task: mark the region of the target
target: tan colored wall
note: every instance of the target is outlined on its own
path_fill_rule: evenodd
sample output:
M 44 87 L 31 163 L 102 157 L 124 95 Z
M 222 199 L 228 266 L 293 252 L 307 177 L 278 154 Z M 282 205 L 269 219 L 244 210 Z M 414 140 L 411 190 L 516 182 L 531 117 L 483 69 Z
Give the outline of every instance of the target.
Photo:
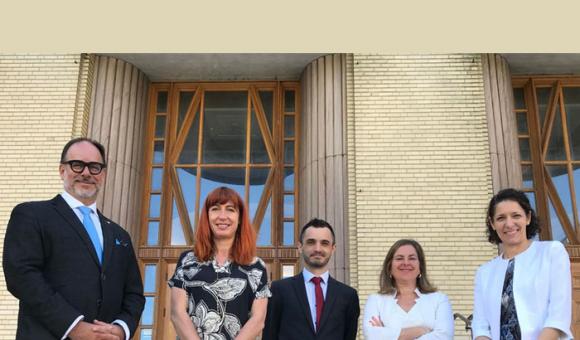
M 58 173 L 58 163 L 62 147 L 73 135 L 78 136 L 82 131 L 82 121 L 86 106 L 82 102 L 85 91 L 76 87 L 80 80 L 85 83 L 83 73 L 79 79 L 80 54 L 60 55 L 0 55 L 0 219 L 0 251 L 3 245 L 4 236 L 10 212 L 15 205 L 23 201 L 49 199 L 62 190 L 62 185 Z M 16 301 L 6 289 L 3 274 L 0 273 L 0 339 L 14 339 L 18 306 Z
M 425 249 L 431 281 L 450 297 L 454 312 L 471 314 L 473 277 L 477 266 L 494 256 L 497 250 L 485 241 L 484 230 L 485 208 L 492 192 L 491 173 L 482 68 L 480 55 L 446 55 L 396 56 L 355 54 L 347 59 L 348 136 L 349 166 L 349 224 L 352 245 L 356 247 L 351 253 L 351 282 L 358 288 L 363 308 L 368 295 L 377 291 L 380 268 L 391 243 L 401 238 L 413 238 L 419 241 Z M 464 338 L 466 334 L 457 321 L 456 338 Z

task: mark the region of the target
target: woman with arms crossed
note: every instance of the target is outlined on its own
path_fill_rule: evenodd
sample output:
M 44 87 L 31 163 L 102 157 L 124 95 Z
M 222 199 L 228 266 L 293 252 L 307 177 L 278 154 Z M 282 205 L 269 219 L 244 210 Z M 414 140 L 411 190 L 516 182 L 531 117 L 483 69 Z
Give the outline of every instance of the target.
M 453 317 L 450 303 L 446 295 L 437 291 L 430 283 L 427 277 L 426 263 L 423 250 L 419 243 L 413 240 L 403 239 L 394 243 L 386 256 L 380 276 L 380 293 L 369 296 L 365 307 L 363 321 L 363 328 L 365 339 L 371 340 L 420 339 L 453 339 L 454 329 Z
M 193 339 L 231 340 L 254 339 L 261 334 L 265 318 L 268 299 L 271 295 L 267 282 L 267 273 L 263 261 L 256 257 L 256 236 L 249 221 L 247 209 L 240 196 L 234 190 L 221 186 L 208 194 L 201 212 L 200 219 L 196 229 L 194 250 L 183 252 L 178 262 L 175 273 L 169 281 L 171 289 L 171 319 L 180 340 Z
M 472 325 L 473 337 L 478 340 L 491 339 L 507 340 L 512 339 L 571 339 L 571 278 L 569 257 L 561 242 L 555 241 L 536 241 L 531 239 L 539 232 L 538 221 L 527 197 L 523 192 L 513 189 L 503 189 L 490 200 L 487 215 L 487 235 L 490 243 L 502 245 L 502 254 L 480 267 L 476 273 L 474 293 L 474 312 Z

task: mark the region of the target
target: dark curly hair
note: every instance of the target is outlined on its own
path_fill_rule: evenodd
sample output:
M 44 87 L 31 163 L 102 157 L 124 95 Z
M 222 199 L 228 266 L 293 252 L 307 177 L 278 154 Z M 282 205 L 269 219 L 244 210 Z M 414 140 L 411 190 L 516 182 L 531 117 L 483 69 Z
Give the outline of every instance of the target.
M 525 213 L 531 215 L 530 223 L 526 227 L 526 235 L 527 239 L 530 239 L 537 235 L 540 230 L 539 222 L 535 212 L 532 208 L 528 198 L 524 192 L 512 188 L 508 188 L 500 191 L 495 195 L 493 197 L 490 201 L 487 212 L 486 224 L 487 228 L 486 232 L 489 242 L 496 245 L 502 242 L 497 233 L 493 228 L 491 222 L 495 213 L 496 206 L 501 202 L 509 200 L 518 203 Z

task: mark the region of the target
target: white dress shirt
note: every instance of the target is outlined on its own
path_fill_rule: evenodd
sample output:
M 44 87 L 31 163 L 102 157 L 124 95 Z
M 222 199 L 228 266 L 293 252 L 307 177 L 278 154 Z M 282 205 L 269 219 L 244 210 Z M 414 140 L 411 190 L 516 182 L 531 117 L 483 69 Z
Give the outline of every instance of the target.
M 397 300 L 394 295 L 376 294 L 370 295 L 366 303 L 363 316 L 363 330 L 365 339 L 370 340 L 395 340 L 399 338 L 402 329 L 417 326 L 430 327 L 432 331 L 418 338 L 423 340 L 432 339 L 453 339 L 454 331 L 454 323 L 452 310 L 448 298 L 445 294 L 438 292 L 422 294 L 417 288 L 415 291 L 418 297 L 414 306 L 407 312 L 398 305 Z M 372 326 L 370 322 L 373 316 L 380 318 L 385 327 L 380 327 Z
M 65 191 L 60 194 L 65 201 L 71 208 L 82 223 L 83 221 L 83 216 L 78 208 L 85 205 L 81 202 L 68 193 Z M 94 203 L 86 207 L 90 208 L 91 212 L 90 216 L 92 220 L 98 235 L 101 245 L 101 247 L 104 251 L 103 235 L 102 228 L 99 217 L 97 213 L 96 201 Z M 118 319 L 112 322 L 115 324 L 118 324 L 123 330 L 125 334 L 125 339 L 129 340 L 129 329 L 127 325 L 123 320 Z M 61 340 L 63 340 L 67 338 L 70 332 L 78 323 L 84 319 L 84 315 L 79 315 L 67 330 Z
M 558 329 L 565 333 L 561 339 L 571 339 L 572 335 L 570 330 L 571 320 L 571 278 L 569 257 L 563 245 L 557 241 L 532 241 L 531 245 L 523 252 L 515 256 L 513 283 L 513 292 L 520 329 L 523 340 L 537 339 L 543 328 L 549 327 Z M 480 267 L 477 272 L 475 280 L 474 297 L 474 312 L 472 326 L 474 338 L 478 336 L 484 336 L 494 339 L 499 339 L 501 299 L 505 274 L 509 260 L 504 259 L 502 254 Z
M 316 321 L 316 306 L 315 287 L 314 283 L 310 281 L 315 275 L 304 268 L 303 270 L 303 274 L 306 291 L 308 301 L 313 322 L 315 329 L 317 328 Z M 327 291 L 329 275 L 329 271 L 327 271 L 319 276 L 322 280 L 320 285 L 323 293 L 324 300 L 326 300 Z

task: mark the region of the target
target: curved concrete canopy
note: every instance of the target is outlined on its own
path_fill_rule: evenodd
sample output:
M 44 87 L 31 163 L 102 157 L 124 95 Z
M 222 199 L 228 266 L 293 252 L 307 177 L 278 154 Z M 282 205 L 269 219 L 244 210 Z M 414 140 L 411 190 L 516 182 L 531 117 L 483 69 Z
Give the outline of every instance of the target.
M 570 75 L 576 75 L 580 74 L 580 54 L 572 53 L 506 53 L 501 54 L 507 61 L 512 75 L 542 75 L 547 74 Z
M 301 73 L 310 62 L 329 53 L 282 53 L 278 54 L 264 53 L 245 53 L 239 54 L 231 53 L 201 54 L 183 53 L 115 53 L 111 54 L 101 54 L 123 60 L 134 65 L 147 75 L 151 81 L 230 81 L 253 80 L 299 80 Z

